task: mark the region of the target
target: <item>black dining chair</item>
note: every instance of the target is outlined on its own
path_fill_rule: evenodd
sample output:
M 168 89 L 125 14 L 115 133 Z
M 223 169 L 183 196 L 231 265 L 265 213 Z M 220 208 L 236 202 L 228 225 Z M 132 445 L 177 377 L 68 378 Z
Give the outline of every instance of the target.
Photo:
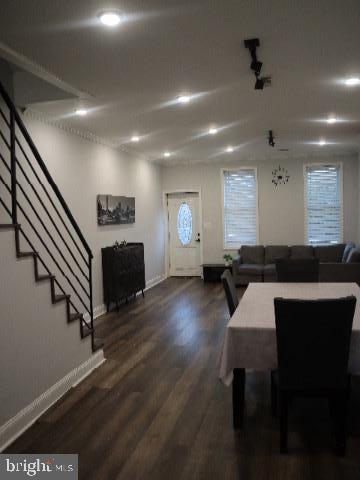
M 235 311 L 239 303 L 237 294 L 236 289 L 232 275 L 229 269 L 226 269 L 221 276 L 221 278 L 225 292 L 226 297 L 229 311 L 231 317 Z
M 280 452 L 287 452 L 288 421 L 288 405 L 292 398 L 307 396 L 328 398 L 331 416 L 334 423 L 334 428 L 336 443 L 336 450 L 340 455 L 345 453 L 347 407 L 350 390 L 350 376 L 348 372 L 348 364 L 351 333 L 356 301 L 354 296 L 336 299 L 302 300 L 274 298 L 277 345 L 278 370 L 273 372 L 271 377 L 272 389 L 272 407 L 275 414 L 277 409 L 277 399 L 279 399 L 280 415 Z
M 303 259 L 296 259 L 280 258 L 275 260 L 277 282 L 319 282 L 319 261 L 317 258 Z
M 233 424 L 235 429 L 242 428 L 243 424 L 244 416 L 245 392 L 245 384 L 246 372 L 244 368 L 234 368 L 233 373 L 232 397 L 233 407 Z M 235 285 L 230 270 L 226 269 L 221 276 L 222 283 L 224 288 L 228 306 L 230 317 L 233 315 L 239 303 Z

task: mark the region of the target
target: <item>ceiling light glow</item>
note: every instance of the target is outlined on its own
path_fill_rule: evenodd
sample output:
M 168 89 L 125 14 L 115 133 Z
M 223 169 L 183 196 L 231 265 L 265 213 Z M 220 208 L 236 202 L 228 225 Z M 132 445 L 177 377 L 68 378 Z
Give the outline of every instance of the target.
M 234 150 L 235 149 L 231 146 L 229 146 L 226 148 L 226 152 L 228 153 L 232 153 Z
M 349 78 L 345 81 L 345 84 L 348 86 L 355 86 L 360 84 L 360 79 L 356 77 L 351 77 Z
M 178 102 L 182 104 L 186 104 L 190 102 L 190 96 L 188 95 L 180 95 L 178 98 Z
M 139 142 L 140 138 L 139 140 L 139 136 L 134 135 L 133 137 L 132 135 L 131 141 L 135 143 Z
M 322 139 L 323 140 L 320 140 L 318 144 L 320 145 L 318 146 L 322 146 L 326 145 L 326 141 Z
M 100 20 L 105 26 L 109 27 L 113 27 L 117 26 L 120 22 L 121 18 L 119 14 L 119 13 L 111 11 L 107 12 L 105 12 L 99 15 Z
M 212 128 L 209 129 L 209 133 L 210 135 L 214 135 L 218 133 L 218 132 L 217 128 L 212 127 Z
M 337 121 L 336 117 L 330 117 L 327 119 L 327 123 L 329 124 L 333 124 L 337 122 Z
M 88 111 L 86 109 L 80 108 L 75 111 L 76 115 L 80 116 L 84 116 L 87 115 Z
M 168 158 L 169 156 L 170 158 L 170 152 L 166 151 L 164 153 L 164 157 Z

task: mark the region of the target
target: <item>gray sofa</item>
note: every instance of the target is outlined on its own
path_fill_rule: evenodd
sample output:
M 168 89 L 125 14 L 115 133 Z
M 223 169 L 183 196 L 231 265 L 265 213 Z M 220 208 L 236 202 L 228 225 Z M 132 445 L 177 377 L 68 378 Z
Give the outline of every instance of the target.
M 287 246 L 273 245 L 265 246 L 261 245 L 253 246 L 242 246 L 239 251 L 239 256 L 234 259 L 233 264 L 233 274 L 236 285 L 246 285 L 251 282 L 276 282 L 275 258 L 292 258 L 296 259 L 315 258 L 319 258 L 319 281 L 326 282 L 355 282 L 360 283 L 360 247 L 357 247 L 352 243 L 327 246 L 319 246 L 301 245 Z

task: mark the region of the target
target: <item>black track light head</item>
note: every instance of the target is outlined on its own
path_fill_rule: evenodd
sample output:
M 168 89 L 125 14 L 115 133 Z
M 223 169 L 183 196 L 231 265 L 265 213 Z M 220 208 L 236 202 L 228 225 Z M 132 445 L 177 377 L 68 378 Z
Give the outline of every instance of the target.
M 264 87 L 264 83 L 263 79 L 257 76 L 256 79 L 255 86 L 255 90 L 262 90 Z
M 248 39 L 244 40 L 244 44 L 245 48 L 249 49 L 251 51 L 255 51 L 257 47 L 261 46 L 260 45 L 260 42 L 258 38 L 254 38 L 252 39 Z
M 271 130 L 269 130 L 269 134 L 268 138 L 269 146 L 274 147 L 275 147 L 275 141 L 274 141 L 275 139 L 273 135 L 273 131 Z
M 256 59 L 252 61 L 250 66 L 251 70 L 253 70 L 257 76 L 258 75 L 259 75 L 261 71 L 262 65 L 263 65 L 262 62 L 261 62 Z

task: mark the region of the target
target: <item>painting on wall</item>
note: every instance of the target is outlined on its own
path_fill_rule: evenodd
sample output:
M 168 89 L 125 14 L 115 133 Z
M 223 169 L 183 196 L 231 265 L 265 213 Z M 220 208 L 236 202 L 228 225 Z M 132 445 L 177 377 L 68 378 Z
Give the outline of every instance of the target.
M 97 209 L 98 225 L 102 226 L 107 225 L 130 224 L 135 223 L 135 197 L 105 195 L 104 195 L 97 195 Z

